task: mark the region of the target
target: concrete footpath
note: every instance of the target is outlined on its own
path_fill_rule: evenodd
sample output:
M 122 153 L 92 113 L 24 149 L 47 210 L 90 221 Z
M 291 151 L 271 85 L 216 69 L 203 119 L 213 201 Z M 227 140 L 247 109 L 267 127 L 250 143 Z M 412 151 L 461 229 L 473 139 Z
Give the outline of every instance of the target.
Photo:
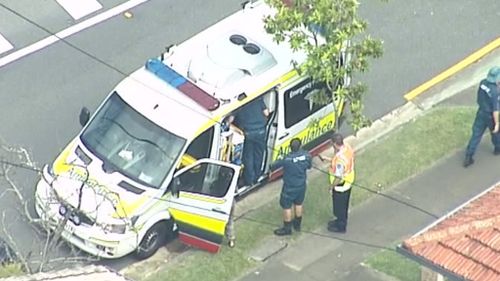
M 384 193 L 397 200 L 378 195 L 350 210 L 348 229 L 346 234 L 334 234 L 326 231 L 326 224 L 311 233 L 303 233 L 299 239 L 277 253 L 268 252 L 268 257 L 262 262 L 261 266 L 240 279 L 241 281 L 266 280 L 281 281 L 299 280 L 303 281 L 332 280 L 366 281 L 375 280 L 393 280 L 392 278 L 367 268 L 362 263 L 368 256 L 385 247 L 394 247 L 394 243 L 412 235 L 500 180 L 500 156 L 493 156 L 489 137 L 486 133 L 483 141 L 476 154 L 474 165 L 466 169 L 462 168 L 463 150 L 458 151 L 448 158 L 439 160 L 434 166 Z M 426 110 L 438 104 L 445 106 L 448 104 L 475 105 L 476 88 L 479 81 L 484 78 L 489 68 L 494 65 L 500 65 L 500 50 L 495 50 L 481 60 L 437 85 L 410 102 L 374 123 L 371 127 L 359 133 L 357 137 L 350 137 L 348 141 L 358 150 L 381 137 L 398 126 L 421 115 Z M 269 243 L 278 244 L 287 238 L 274 237 Z M 244 209 L 246 204 L 252 204 L 243 200 L 240 207 Z

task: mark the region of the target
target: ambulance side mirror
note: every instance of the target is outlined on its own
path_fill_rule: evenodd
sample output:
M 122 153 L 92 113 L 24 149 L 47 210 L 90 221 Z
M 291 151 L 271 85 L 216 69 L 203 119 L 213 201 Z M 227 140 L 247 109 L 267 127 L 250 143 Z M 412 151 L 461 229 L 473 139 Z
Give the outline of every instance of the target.
M 82 127 L 86 125 L 90 118 L 90 112 L 88 108 L 84 107 L 81 110 L 79 117 L 79 121 Z

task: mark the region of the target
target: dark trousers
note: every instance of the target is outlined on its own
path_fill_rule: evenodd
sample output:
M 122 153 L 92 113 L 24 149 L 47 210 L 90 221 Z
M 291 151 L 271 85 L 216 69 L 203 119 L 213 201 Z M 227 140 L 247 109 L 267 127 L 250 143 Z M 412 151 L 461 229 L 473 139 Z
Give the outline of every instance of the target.
M 466 149 L 466 155 L 472 157 L 474 154 L 477 148 L 486 129 L 488 128 L 490 131 L 494 129 L 494 121 L 491 113 L 482 111 L 478 111 L 475 118 L 472 128 L 472 135 Z M 500 133 L 495 134 L 491 133 L 491 140 L 495 149 L 500 149 Z
M 333 191 L 332 197 L 333 205 L 333 213 L 336 218 L 336 226 L 342 229 L 345 229 L 347 225 L 348 213 L 349 202 L 350 198 L 351 190 L 350 188 L 349 190 L 342 192 Z
M 263 160 L 266 147 L 266 132 L 265 128 L 258 130 L 245 132 L 245 137 L 243 149 L 242 160 L 244 166 L 243 171 L 243 176 L 245 185 L 252 185 L 256 183 L 261 174 Z

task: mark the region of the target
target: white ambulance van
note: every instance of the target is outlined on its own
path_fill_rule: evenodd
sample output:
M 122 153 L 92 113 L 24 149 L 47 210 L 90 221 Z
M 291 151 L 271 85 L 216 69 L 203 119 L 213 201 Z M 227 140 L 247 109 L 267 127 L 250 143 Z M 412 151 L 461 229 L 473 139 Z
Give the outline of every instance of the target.
M 325 106 L 313 103 L 311 97 L 322 87 L 306 77 L 299 76 L 292 66 L 291 61 L 303 62 L 304 54 L 293 52 L 287 44 L 276 44 L 264 30 L 263 17 L 273 12 L 262 0 L 247 5 L 241 10 L 210 27 L 177 46 L 172 47 L 158 58 L 151 59 L 116 86 L 92 115 L 84 107 L 80 115 L 81 131 L 51 164 L 45 166 L 35 192 L 37 214 L 53 228 L 65 221 L 62 237 L 75 246 L 93 255 L 105 258 L 119 258 L 133 252 L 140 258 L 148 258 L 166 241 L 176 235 L 185 243 L 213 252 L 219 251 L 235 195 L 241 195 L 256 186 L 237 188 L 241 165 L 241 149 L 245 136 L 238 130 L 225 124 L 226 118 L 253 100 L 262 97 L 270 111 L 267 124 L 267 150 L 261 168 L 262 176 L 257 186 L 280 175 L 280 171 L 270 171 L 270 164 L 288 153 L 290 139 L 298 137 L 313 154 L 324 147 L 343 109 L 343 102 L 339 99 Z M 350 83 L 348 77 L 339 83 Z

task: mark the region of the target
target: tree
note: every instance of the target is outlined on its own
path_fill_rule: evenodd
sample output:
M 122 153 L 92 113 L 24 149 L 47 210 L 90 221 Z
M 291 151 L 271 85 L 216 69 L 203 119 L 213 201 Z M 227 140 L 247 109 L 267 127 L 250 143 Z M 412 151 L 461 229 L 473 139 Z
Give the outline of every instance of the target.
M 367 22 L 358 16 L 358 0 L 266 0 L 268 4 L 276 9 L 276 14 L 265 17 L 265 27 L 267 32 L 272 35 L 277 44 L 286 40 L 294 51 L 302 51 L 307 55 L 304 63 L 292 62 L 299 73 L 312 77 L 313 81 L 326 84 L 326 90 L 320 92 L 313 98 L 315 102 L 324 104 L 332 101 L 335 95 L 345 101 L 350 109 L 351 117 L 348 121 L 355 131 L 370 124 L 370 120 L 363 115 L 363 96 L 366 91 L 366 86 L 360 82 L 355 85 L 346 85 L 342 83 L 344 77 L 349 77 L 358 72 L 365 72 L 368 68 L 368 58 L 379 58 L 382 54 L 382 42 L 366 34 Z
M 23 147 L 8 145 L 0 138 L 0 199 L 16 202 L 17 208 L 10 210 L 4 207 L 0 212 L 0 235 L 12 249 L 14 253 L 13 258 L 14 264 L 27 273 L 35 273 L 62 267 L 76 263 L 80 264 L 97 260 L 87 255 L 82 255 L 80 251 L 64 241 L 61 236 L 63 230 L 69 219 L 68 212 L 61 221 L 57 222 L 57 226 L 52 231 L 48 221 L 42 220 L 33 215 L 33 200 L 25 193 L 32 194 L 33 187 L 20 184 L 15 178 L 26 177 L 26 173 L 39 173 L 40 169 L 35 164 L 29 151 Z M 30 226 L 28 230 L 33 237 L 33 241 L 23 241 L 19 239 L 14 231 L 15 225 L 21 223 Z M 0 274 L 3 272 L 0 267 Z M 51 202 L 57 204 L 61 202 Z

